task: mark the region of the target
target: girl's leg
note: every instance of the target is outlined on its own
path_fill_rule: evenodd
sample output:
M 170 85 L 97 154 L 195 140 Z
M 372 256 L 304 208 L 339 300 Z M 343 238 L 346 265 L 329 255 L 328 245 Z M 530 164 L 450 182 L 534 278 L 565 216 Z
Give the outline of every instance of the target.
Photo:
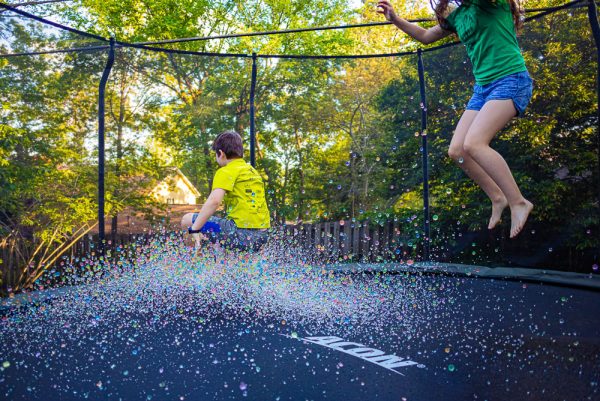
M 466 110 L 459 121 L 451 141 L 448 152 L 449 156 L 456 162 L 462 170 L 480 186 L 490 199 L 492 203 L 492 214 L 488 226 L 489 229 L 494 228 L 500 220 L 502 212 L 508 204 L 507 200 L 501 189 L 487 173 L 477 163 L 468 153 L 464 151 L 464 142 L 468 131 L 479 112 L 475 110 Z
M 526 200 L 521 193 L 506 162 L 499 153 L 488 146 L 496 134 L 517 114 L 512 100 L 491 100 L 486 103 L 470 125 L 463 145 L 465 152 L 471 156 L 495 182 L 505 195 L 511 210 L 511 227 L 510 238 L 516 237 L 522 229 L 534 204 Z

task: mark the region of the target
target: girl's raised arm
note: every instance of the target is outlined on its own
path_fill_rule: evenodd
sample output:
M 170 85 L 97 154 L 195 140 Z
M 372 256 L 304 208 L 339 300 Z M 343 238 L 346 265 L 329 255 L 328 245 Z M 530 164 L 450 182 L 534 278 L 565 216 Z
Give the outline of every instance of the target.
M 416 40 L 424 44 L 430 44 L 452 34 L 452 32 L 445 30 L 438 25 L 428 29 L 423 28 L 402 18 L 398 17 L 389 1 L 387 0 L 378 1 L 378 8 L 377 12 L 384 15 L 386 19 L 392 23 L 401 30 Z

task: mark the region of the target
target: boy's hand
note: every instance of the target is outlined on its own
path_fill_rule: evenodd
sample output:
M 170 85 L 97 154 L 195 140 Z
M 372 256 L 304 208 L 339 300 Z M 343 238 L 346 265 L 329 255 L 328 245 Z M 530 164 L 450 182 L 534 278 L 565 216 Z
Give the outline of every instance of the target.
M 192 235 L 193 240 L 194 238 L 195 248 L 200 248 L 201 246 L 201 239 L 200 234 L 195 233 L 193 234 Z
M 380 0 L 377 4 L 377 12 L 384 15 L 385 19 L 389 21 L 393 21 L 397 16 L 391 4 L 388 0 Z

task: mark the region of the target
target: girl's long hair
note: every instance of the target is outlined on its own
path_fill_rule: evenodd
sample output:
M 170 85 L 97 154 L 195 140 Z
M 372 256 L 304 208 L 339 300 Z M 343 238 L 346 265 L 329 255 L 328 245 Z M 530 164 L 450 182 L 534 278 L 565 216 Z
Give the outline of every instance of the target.
M 450 3 L 458 7 L 463 3 L 463 0 L 430 0 L 430 3 L 435 12 L 438 22 L 442 27 L 447 26 L 446 22 L 446 18 L 450 10 Z M 520 31 L 523 25 L 523 10 L 519 0 L 507 0 L 509 4 L 513 19 L 516 32 Z M 481 0 L 484 1 L 490 1 L 494 3 L 499 0 Z M 466 2 L 471 0 L 465 0 Z

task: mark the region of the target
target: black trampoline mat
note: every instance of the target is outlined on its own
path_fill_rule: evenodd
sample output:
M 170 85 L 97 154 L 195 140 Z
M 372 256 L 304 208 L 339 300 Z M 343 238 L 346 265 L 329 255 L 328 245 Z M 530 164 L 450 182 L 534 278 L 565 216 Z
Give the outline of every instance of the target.
M 341 400 L 600 400 L 600 293 L 585 290 L 498 280 L 406 274 L 334 274 L 323 271 L 265 271 L 255 268 L 227 275 L 224 271 L 202 271 L 202 281 L 194 281 L 192 274 L 172 275 L 181 279 L 157 282 L 156 270 L 146 276 L 140 274 L 62 291 L 48 300 L 4 309 L 0 327 L 0 398 L 15 400 Z

